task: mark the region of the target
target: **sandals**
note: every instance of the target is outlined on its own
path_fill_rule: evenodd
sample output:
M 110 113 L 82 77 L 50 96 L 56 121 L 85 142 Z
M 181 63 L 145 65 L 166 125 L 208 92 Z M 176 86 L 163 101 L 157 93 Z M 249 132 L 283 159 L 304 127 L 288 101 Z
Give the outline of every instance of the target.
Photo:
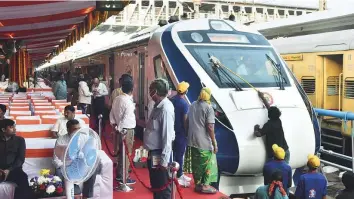
M 195 192 L 197 192 L 205 194 L 213 194 L 217 193 L 217 190 L 213 187 L 209 185 L 196 185 L 195 190 Z

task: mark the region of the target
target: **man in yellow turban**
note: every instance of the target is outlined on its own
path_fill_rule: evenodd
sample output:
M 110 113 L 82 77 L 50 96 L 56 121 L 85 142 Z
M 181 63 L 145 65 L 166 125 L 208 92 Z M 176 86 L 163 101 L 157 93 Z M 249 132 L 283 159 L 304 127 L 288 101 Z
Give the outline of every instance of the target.
M 205 87 L 203 88 L 202 89 L 199 96 L 199 100 L 207 102 L 209 104 L 210 104 L 211 92 L 210 88 Z
M 320 160 L 317 156 L 313 155 L 309 155 L 307 165 L 309 169 L 309 172 L 301 176 L 296 189 L 295 195 L 297 199 L 308 199 L 312 198 L 315 199 L 326 199 L 327 191 L 327 181 L 325 177 L 320 173 L 317 172 L 317 170 L 320 166 Z
M 189 105 L 185 99 L 189 87 L 189 83 L 183 81 L 178 84 L 177 89 L 177 94 L 171 100 L 174 106 L 175 118 L 175 127 L 174 125 L 175 133 L 175 139 L 173 145 L 173 155 L 174 160 L 180 164 L 180 168 L 177 173 L 177 177 L 180 185 L 186 187 L 190 185 L 191 178 L 183 174 L 183 165 L 184 159 L 183 159 L 186 149 L 187 144 L 186 129 L 187 116 Z
M 192 167 L 193 177 L 196 185 L 195 187 L 195 191 L 203 193 L 215 193 L 218 191 L 213 187 L 216 187 L 215 183 L 217 182 L 218 174 L 216 156 L 218 149 L 214 131 L 215 117 L 214 111 L 211 105 L 210 106 L 211 90 L 208 88 L 203 88 L 200 93 L 199 99 L 191 104 L 188 114 L 188 127 L 187 125 L 188 133 L 188 145 L 190 149 L 191 153 L 192 161 Z
M 288 194 L 290 188 L 292 184 L 292 170 L 290 166 L 284 161 L 285 155 L 286 154 L 283 148 L 279 147 L 277 144 L 273 144 L 272 146 L 274 157 L 274 159 L 269 161 L 265 164 L 263 169 L 264 181 L 264 185 L 268 185 L 272 183 L 272 175 L 275 171 L 280 170 L 282 174 L 282 179 L 283 187 L 286 191 Z

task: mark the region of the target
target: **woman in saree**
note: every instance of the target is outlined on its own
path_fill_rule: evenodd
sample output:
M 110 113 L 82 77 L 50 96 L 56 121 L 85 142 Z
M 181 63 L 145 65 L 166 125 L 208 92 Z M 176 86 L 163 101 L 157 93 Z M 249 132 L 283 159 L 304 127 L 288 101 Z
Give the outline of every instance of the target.
M 203 88 L 200 93 L 198 100 L 192 103 L 189 110 L 188 115 L 187 129 L 188 135 L 188 146 L 191 152 L 192 159 L 192 171 L 195 184 L 195 191 L 202 193 L 213 194 L 217 192 L 215 188 L 211 186 L 212 183 L 216 183 L 218 178 L 218 172 L 216 158 L 216 154 L 218 150 L 217 143 L 215 137 L 214 129 L 215 119 L 214 111 L 211 105 L 210 106 L 211 90 L 208 88 Z

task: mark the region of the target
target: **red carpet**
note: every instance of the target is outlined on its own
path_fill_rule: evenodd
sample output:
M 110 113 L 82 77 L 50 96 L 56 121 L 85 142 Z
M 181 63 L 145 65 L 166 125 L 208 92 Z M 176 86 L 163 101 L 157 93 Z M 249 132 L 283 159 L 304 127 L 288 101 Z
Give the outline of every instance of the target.
M 114 198 L 117 199 L 151 199 L 153 198 L 152 193 L 143 186 L 137 179 L 134 173 L 131 173 L 131 178 L 137 180 L 137 183 L 131 186 L 134 190 L 128 193 L 124 193 L 115 191 L 114 194 Z M 189 188 L 182 188 L 182 191 L 183 199 L 220 199 L 225 198 L 225 194 L 219 193 L 211 195 L 201 194 L 194 192 L 194 183 L 192 182 L 192 186 Z M 137 172 L 139 176 L 145 183 L 149 185 L 149 179 L 148 170 L 146 169 L 136 169 Z M 110 137 L 110 133 L 104 133 L 104 137 L 108 138 L 107 141 L 109 149 L 112 150 L 113 148 Z M 136 140 L 134 144 L 134 148 L 138 148 L 142 145 L 142 141 L 138 140 Z M 102 139 L 102 146 L 104 151 L 109 155 L 105 144 Z M 111 130 L 110 125 L 106 125 L 106 131 L 104 132 L 111 132 Z M 177 193 L 176 199 L 180 198 Z M 115 181 L 114 183 L 115 187 L 117 184 Z M 112 160 L 114 159 L 111 156 Z

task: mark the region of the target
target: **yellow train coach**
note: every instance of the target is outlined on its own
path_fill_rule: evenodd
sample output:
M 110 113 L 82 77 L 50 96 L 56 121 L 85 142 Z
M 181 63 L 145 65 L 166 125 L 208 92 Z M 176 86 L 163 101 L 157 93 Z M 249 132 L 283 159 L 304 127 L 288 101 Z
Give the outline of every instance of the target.
M 285 38 L 280 38 L 270 41 L 281 55 L 288 66 L 293 72 L 307 94 L 314 107 L 326 109 L 354 112 L 354 30 L 339 31 L 317 34 Z M 348 131 L 343 133 L 349 135 L 350 124 L 348 122 Z M 342 123 L 342 132 L 344 128 Z

